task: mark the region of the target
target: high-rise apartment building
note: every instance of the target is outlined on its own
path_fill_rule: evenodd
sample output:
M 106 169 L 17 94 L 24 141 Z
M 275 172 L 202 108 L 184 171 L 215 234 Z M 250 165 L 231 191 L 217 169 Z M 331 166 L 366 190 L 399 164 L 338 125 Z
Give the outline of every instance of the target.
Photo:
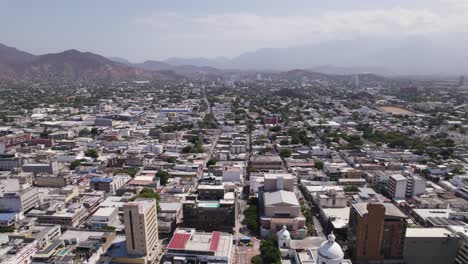
M 360 203 L 352 205 L 350 212 L 348 240 L 349 242 L 349 251 L 354 263 L 367 263 L 371 262 L 378 263 L 384 263 L 388 261 L 392 263 L 403 263 L 403 252 L 406 229 L 406 215 L 402 213 L 399 209 L 392 204 L 388 203 Z
M 424 194 L 426 186 L 425 180 L 416 175 L 412 175 L 404 176 L 400 174 L 390 175 L 387 185 L 387 189 L 390 196 L 397 199 L 402 199 L 406 197 L 410 197 L 419 195 Z
M 124 215 L 124 220 L 126 239 L 126 248 L 129 255 L 145 255 L 150 261 L 156 257 L 158 246 L 158 226 L 157 217 L 156 200 L 152 199 L 138 199 L 134 202 L 125 203 L 123 207 Z

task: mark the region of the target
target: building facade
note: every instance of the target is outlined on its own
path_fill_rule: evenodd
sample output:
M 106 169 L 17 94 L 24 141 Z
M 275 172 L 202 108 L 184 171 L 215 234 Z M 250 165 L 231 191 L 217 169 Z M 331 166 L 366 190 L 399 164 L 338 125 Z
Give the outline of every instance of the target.
M 148 259 L 152 260 L 156 257 L 158 249 L 158 226 L 157 219 L 156 200 L 152 199 L 138 199 L 134 202 L 130 202 L 123 205 L 124 221 L 125 228 L 126 246 L 127 252 L 132 255 L 142 255 L 147 257 Z
M 406 215 L 392 204 L 388 203 L 380 203 L 363 203 L 353 204 L 350 211 L 348 238 L 349 250 L 351 257 L 354 263 L 367 263 L 371 262 L 380 263 L 404 263 L 403 254 L 404 241 L 406 230 Z

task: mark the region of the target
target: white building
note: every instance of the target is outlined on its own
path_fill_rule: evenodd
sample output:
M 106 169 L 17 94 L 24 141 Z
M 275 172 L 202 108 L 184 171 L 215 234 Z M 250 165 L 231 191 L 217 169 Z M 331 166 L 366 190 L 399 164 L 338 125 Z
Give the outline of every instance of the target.
M 414 175 L 410 175 L 406 176 L 406 177 L 400 174 L 395 174 L 390 176 L 388 183 L 387 181 L 387 186 L 388 192 L 392 198 L 398 199 L 402 199 L 406 197 L 411 197 L 420 195 L 425 193 L 426 183 L 421 177 Z
M 406 196 L 406 192 L 407 178 L 400 174 L 394 174 L 396 175 L 391 175 L 387 184 L 388 192 L 392 198 L 398 198 L 396 199 L 405 198 Z
M 97 210 L 92 216 L 89 223 L 92 227 L 96 228 L 111 227 L 116 227 L 118 223 L 118 208 L 112 207 L 102 207 Z
M 328 235 L 328 239 L 324 241 L 324 239 L 320 237 L 310 237 L 300 240 L 296 240 L 292 239 L 290 234 L 285 225 L 277 234 L 277 237 L 279 249 L 284 262 L 291 262 L 305 264 L 349 264 L 353 263 L 349 259 L 344 259 L 344 253 L 340 245 L 335 241 L 336 237 L 332 233 Z

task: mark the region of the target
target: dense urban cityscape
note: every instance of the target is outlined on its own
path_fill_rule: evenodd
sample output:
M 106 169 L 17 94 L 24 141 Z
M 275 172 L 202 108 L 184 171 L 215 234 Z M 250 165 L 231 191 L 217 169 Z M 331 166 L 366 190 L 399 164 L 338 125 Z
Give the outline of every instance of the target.
M 257 73 L 239 73 L 207 82 L 203 74 L 198 80 L 92 82 L 72 83 L 6 82 L 1 86 L 2 116 L 0 144 L 1 194 L 0 199 L 1 263 L 351 263 L 467 263 L 468 231 L 468 182 L 467 87 L 462 78 L 449 80 L 411 80 L 386 78 L 368 74 L 335 76 L 296 70 L 279 74 Z
M 369 1 L 361 0 L 339 1 L 217 1 L 201 0 L 195 5 L 179 1 L 141 1 L 133 6 L 126 1 L 48 1 L 17 2 L 0 9 L 0 24 L 6 25 L 0 46 L 0 264 L 407 264 L 468 264 L 468 93 L 466 36 L 468 5 L 459 0 Z

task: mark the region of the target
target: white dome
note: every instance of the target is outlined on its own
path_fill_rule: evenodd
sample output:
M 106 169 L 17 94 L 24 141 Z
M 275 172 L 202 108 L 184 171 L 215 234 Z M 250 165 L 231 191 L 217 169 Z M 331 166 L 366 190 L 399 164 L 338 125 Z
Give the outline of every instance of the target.
M 320 257 L 330 260 L 341 260 L 344 258 L 344 254 L 339 244 L 335 242 L 335 237 L 332 232 L 328 237 L 328 241 L 323 242 L 321 246 L 318 251 Z
M 278 233 L 278 239 L 291 239 L 291 238 L 290 234 L 285 225 L 284 224 L 282 228 Z

